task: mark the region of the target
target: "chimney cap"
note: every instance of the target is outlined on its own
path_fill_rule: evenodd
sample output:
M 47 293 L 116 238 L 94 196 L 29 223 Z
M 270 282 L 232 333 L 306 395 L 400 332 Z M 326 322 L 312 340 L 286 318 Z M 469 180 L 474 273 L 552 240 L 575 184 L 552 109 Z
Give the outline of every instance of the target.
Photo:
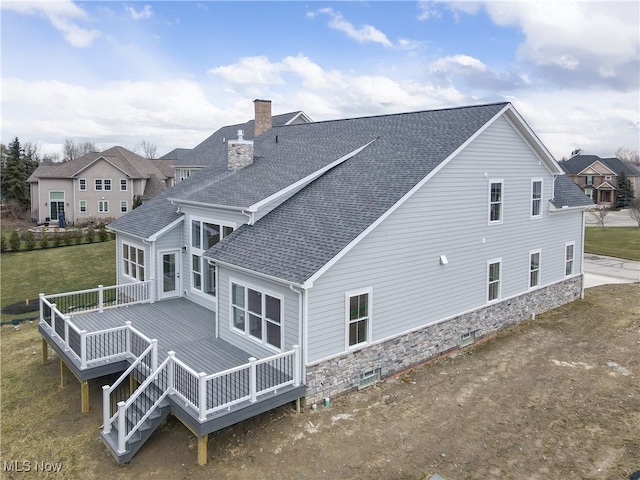
M 257 102 L 271 103 L 271 100 L 261 99 L 256 99 L 255 98 L 254 103 Z

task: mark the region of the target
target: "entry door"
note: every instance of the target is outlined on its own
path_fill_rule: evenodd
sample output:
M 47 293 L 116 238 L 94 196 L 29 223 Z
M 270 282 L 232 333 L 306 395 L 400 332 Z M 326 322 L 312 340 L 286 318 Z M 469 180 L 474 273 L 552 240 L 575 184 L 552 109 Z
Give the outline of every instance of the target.
M 179 295 L 180 287 L 180 264 L 180 253 L 177 249 L 176 251 L 165 252 L 161 253 L 160 264 L 160 270 L 162 274 L 160 289 L 160 298 L 174 297 Z

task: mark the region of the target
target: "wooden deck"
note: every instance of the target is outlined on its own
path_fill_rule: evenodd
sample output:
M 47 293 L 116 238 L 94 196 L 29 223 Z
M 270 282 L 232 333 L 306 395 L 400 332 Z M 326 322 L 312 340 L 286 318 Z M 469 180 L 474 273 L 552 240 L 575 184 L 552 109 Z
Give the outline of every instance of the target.
M 74 316 L 73 321 L 77 326 L 90 332 L 124 325 L 127 321 L 149 338 L 158 340 L 158 354 L 159 362 L 166 358 L 168 351 L 176 351 L 176 357 L 198 372 L 215 373 L 247 363 L 249 357 L 256 356 L 215 337 L 215 313 L 184 298 L 179 298 L 106 310 L 101 313 L 95 312 Z

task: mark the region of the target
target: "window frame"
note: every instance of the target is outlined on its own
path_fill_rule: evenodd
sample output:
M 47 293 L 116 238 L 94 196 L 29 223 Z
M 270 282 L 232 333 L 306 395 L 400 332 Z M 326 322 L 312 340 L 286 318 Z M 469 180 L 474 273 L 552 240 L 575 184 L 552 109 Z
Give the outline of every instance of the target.
M 575 271 L 575 241 L 565 242 L 564 255 L 564 276 L 567 277 L 573 276 L 575 274 L 574 269 Z M 571 258 L 569 259 L 567 255 L 569 247 L 571 247 Z M 567 273 L 567 267 L 570 266 L 570 271 L 571 272 Z
M 112 191 L 112 180 L 109 178 L 104 178 L 103 181 L 103 185 L 104 191 Z
M 87 201 L 85 200 L 79 200 L 79 212 L 82 213 L 87 213 Z
M 86 178 L 79 178 L 78 185 L 79 191 L 86 191 L 87 189 L 87 187 Z
M 94 181 L 94 191 L 103 191 L 103 179 L 101 178 L 95 178 Z
M 120 179 L 120 191 L 127 191 L 128 189 L 128 181 L 125 177 L 125 179 Z
M 500 301 L 502 292 L 501 289 L 502 285 L 503 275 L 502 258 L 497 258 L 491 259 L 487 261 L 486 282 L 486 297 L 487 303 L 495 303 Z M 497 280 L 491 280 L 491 265 L 499 264 L 498 276 Z M 492 290 L 492 284 L 497 284 L 497 293 L 495 297 L 491 298 Z
M 267 348 L 280 352 L 285 348 L 284 342 L 285 296 L 234 278 L 229 278 L 229 318 L 231 330 Z M 279 319 L 269 318 L 268 313 L 269 308 L 267 297 L 277 301 Z M 268 342 L 272 338 L 269 334 L 270 326 L 276 326 L 278 330 L 278 345 Z M 259 309 L 250 307 L 250 293 L 259 294 L 260 303 Z M 259 328 L 259 336 L 255 335 L 256 330 L 252 328 L 252 319 L 258 319 L 260 323 Z M 238 303 L 234 288 L 242 290 L 242 304 Z M 241 316 L 243 324 L 241 329 L 237 325 L 236 319 Z M 237 318 L 236 313 L 242 314 Z
M 372 342 L 373 304 L 373 290 L 371 286 L 363 289 L 353 290 L 345 292 L 345 350 L 349 351 L 361 348 L 368 345 Z M 355 297 L 360 297 L 367 294 L 367 310 L 366 315 L 353 319 L 351 317 L 351 299 Z M 363 322 L 365 322 L 364 335 L 365 339 L 356 343 L 351 343 L 351 328 L 352 324 Z
M 137 281 L 144 281 L 145 279 L 147 254 L 144 248 L 134 244 L 130 244 L 123 241 L 122 244 L 122 275 L 130 279 Z M 131 251 L 135 251 L 135 259 L 132 259 Z M 139 262 L 140 256 L 140 251 L 142 254 L 142 263 Z M 134 274 L 131 273 L 135 270 Z
M 489 179 L 488 186 L 488 225 L 497 225 L 503 223 L 504 215 L 504 179 Z M 500 185 L 500 197 L 498 201 L 493 200 L 493 184 Z M 492 220 L 493 206 L 498 204 L 499 208 L 499 218 L 496 220 Z
M 190 288 L 194 293 L 215 297 L 217 296 L 217 266 L 209 263 L 208 259 L 204 257 L 204 253 L 210 248 L 235 230 L 236 226 L 229 223 L 220 222 L 216 220 L 212 221 L 207 218 L 194 216 L 190 218 L 189 237 L 189 252 L 191 259 L 189 264 L 190 272 Z M 208 225 L 219 228 L 218 233 L 218 240 L 208 246 L 212 239 L 205 236 L 209 230 L 203 226 Z M 194 234 L 196 230 L 194 227 L 197 223 L 198 238 L 196 243 Z M 194 261 L 194 257 L 198 257 L 199 264 L 197 270 Z M 199 286 L 196 287 L 196 280 L 199 279 Z
M 543 212 L 543 189 L 544 187 L 543 178 L 531 178 L 531 186 L 530 197 L 531 201 L 530 206 L 530 218 L 535 219 L 542 218 Z M 540 197 L 536 198 L 535 186 L 536 182 L 540 184 L 540 189 L 539 196 Z M 538 212 L 536 215 L 535 211 L 537 205 Z
M 98 201 L 98 213 L 109 213 L 109 200 L 102 200 L 102 199 Z
M 128 208 L 128 201 L 124 200 L 121 200 L 120 203 L 120 213 L 126 213 L 129 211 Z
M 541 249 L 537 249 L 529 251 L 529 290 L 540 288 L 541 284 Z M 537 254 L 537 265 L 534 266 L 533 259 Z M 533 282 L 535 277 L 535 283 Z

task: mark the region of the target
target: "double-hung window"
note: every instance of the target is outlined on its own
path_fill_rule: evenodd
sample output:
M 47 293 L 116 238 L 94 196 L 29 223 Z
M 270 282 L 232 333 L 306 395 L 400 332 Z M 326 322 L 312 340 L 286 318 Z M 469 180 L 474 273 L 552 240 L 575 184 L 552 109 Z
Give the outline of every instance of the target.
M 503 222 L 503 188 L 504 184 L 503 180 L 491 180 L 489 183 L 489 224 L 499 224 Z
M 111 191 L 112 189 L 111 179 L 103 179 L 104 190 L 107 191 Z
M 488 302 L 492 302 L 496 301 L 500 299 L 501 289 L 501 259 L 496 259 L 488 261 L 487 276 L 487 298 Z
M 94 179 L 94 187 L 96 191 L 102 191 L 103 189 L 103 179 L 99 179 L 98 178 Z
M 98 203 L 98 212 L 101 213 L 108 213 L 109 211 L 109 201 L 105 200 L 100 200 Z
M 86 213 L 87 211 L 87 201 L 85 200 L 80 200 L 79 203 L 79 209 L 80 213 Z
M 87 188 L 86 183 L 86 179 L 84 178 L 80 178 L 79 181 L 79 190 L 82 191 L 86 191 Z
M 542 179 L 533 179 L 531 183 L 531 213 L 530 211 L 531 218 L 540 218 L 542 215 Z
M 144 281 L 145 277 L 144 254 L 144 250 L 123 242 L 123 252 L 122 256 L 123 262 L 122 266 L 124 275 L 136 280 Z
M 571 276 L 574 272 L 575 245 L 575 242 L 572 242 L 565 244 L 565 276 Z
M 191 269 L 192 289 L 215 296 L 216 294 L 216 270 L 215 265 L 211 265 L 208 260 L 203 256 L 205 252 L 233 231 L 233 227 L 224 225 L 211 223 L 194 219 L 191 224 Z
M 128 202 L 126 201 L 121 201 L 120 203 L 120 207 L 121 213 L 126 213 L 128 210 Z
M 231 316 L 233 328 L 266 345 L 280 349 L 282 344 L 282 306 L 283 302 L 281 298 L 238 283 L 231 282 Z
M 371 290 L 367 291 L 347 294 L 347 346 L 351 348 L 370 341 L 371 315 Z
M 120 179 L 120 191 L 127 191 L 128 187 L 128 183 L 127 179 Z
M 540 250 L 536 250 L 529 253 L 529 289 L 535 288 L 540 286 L 540 266 L 541 254 Z

